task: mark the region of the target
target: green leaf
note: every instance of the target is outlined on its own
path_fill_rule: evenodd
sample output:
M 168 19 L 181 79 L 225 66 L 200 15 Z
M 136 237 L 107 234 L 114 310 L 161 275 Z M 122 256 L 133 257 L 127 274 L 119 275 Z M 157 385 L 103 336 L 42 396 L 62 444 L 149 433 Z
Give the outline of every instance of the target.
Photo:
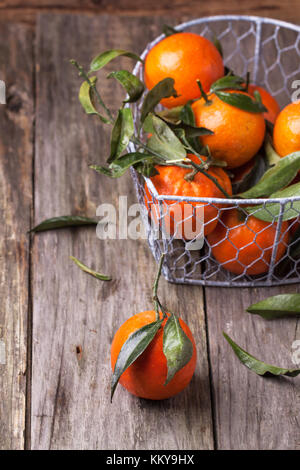
M 300 294 L 282 294 L 273 296 L 254 304 L 247 308 L 247 312 L 258 315 L 268 320 L 283 317 L 289 317 L 294 316 L 300 314 Z
M 116 387 L 121 376 L 136 360 L 145 350 L 152 341 L 160 328 L 162 324 L 162 320 L 158 320 L 142 327 L 131 334 L 123 345 L 121 349 L 115 365 L 111 383 L 111 400 L 112 400 Z
M 266 172 L 257 184 L 249 190 L 239 195 L 240 197 L 245 198 L 253 198 L 266 197 L 288 185 L 295 177 L 300 169 L 300 152 L 294 152 L 285 157 L 281 158 L 273 167 L 266 171 Z
M 104 281 L 110 281 L 112 278 L 110 276 L 104 275 L 95 271 L 91 269 L 85 265 L 80 261 L 76 258 L 72 256 L 70 256 L 70 259 L 73 260 L 78 267 L 85 272 L 98 279 Z
M 180 125 L 182 122 L 186 124 L 191 126 L 196 127 L 195 117 L 190 103 L 187 103 L 183 106 L 179 106 L 161 111 L 156 113 L 156 115 L 168 123 L 175 125 Z
M 221 91 L 216 91 L 215 93 L 218 98 L 224 102 L 230 105 L 238 108 L 245 111 L 255 113 L 262 113 L 267 111 L 263 104 L 249 96 L 241 93 L 232 93 Z
M 134 167 L 136 171 L 144 176 L 149 178 L 159 174 L 154 165 L 154 164 L 146 162 L 140 162 L 136 164 L 135 163 Z
M 165 384 L 166 385 L 171 381 L 176 373 L 181 369 L 191 360 L 193 353 L 193 345 L 192 343 L 183 330 L 178 319 L 173 314 L 169 316 L 164 328 L 163 339 L 163 351 L 167 361 L 168 372 Z
M 103 123 L 109 123 L 110 121 L 99 113 L 94 106 L 92 101 L 93 97 L 93 86 L 95 85 L 97 78 L 95 77 L 91 77 L 90 80 L 91 84 L 90 84 L 86 81 L 83 82 L 80 88 L 79 93 L 79 100 L 82 106 L 87 114 L 96 115 L 98 116 Z
M 264 221 L 268 222 L 272 222 L 277 220 L 279 216 L 281 211 L 281 205 L 279 201 L 276 203 L 268 203 L 261 205 L 251 207 L 247 207 L 246 210 L 248 213 L 253 215 L 257 218 Z M 296 201 L 289 201 L 285 203 L 284 208 L 282 214 L 282 220 L 287 221 L 295 218 L 299 216 L 300 212 L 300 200 Z M 300 183 L 297 183 L 282 190 L 276 192 L 269 197 L 276 199 L 299 197 L 300 195 Z
M 170 125 L 172 124 L 169 125 L 171 129 L 176 130 L 180 130 L 180 129 L 184 131 L 187 138 L 190 139 L 207 135 L 212 135 L 215 133 L 214 132 L 206 128 L 202 127 L 194 127 L 189 125 L 182 122 L 180 126 L 181 127 Z
M 183 109 L 183 106 L 178 106 L 173 108 L 167 109 L 162 110 L 164 111 L 156 112 L 157 117 L 158 116 L 168 123 L 170 123 L 176 125 L 180 124 L 182 121 L 182 117 L 181 113 Z
M 105 167 L 96 165 L 90 165 L 90 168 L 93 169 L 99 173 L 113 178 L 117 178 L 123 175 L 129 168 L 137 163 L 142 162 L 148 161 L 152 162 L 156 159 L 152 156 L 144 153 L 134 152 L 126 154 L 120 158 L 109 165 L 109 167 Z
M 84 217 L 78 216 L 71 216 L 61 216 L 47 219 L 42 222 L 30 230 L 30 232 L 39 232 L 68 227 L 74 227 L 92 225 L 97 225 L 98 221 L 91 218 Z
M 186 124 L 191 126 L 196 127 L 196 125 L 195 116 L 190 103 L 186 103 L 185 105 L 181 107 L 180 112 L 180 118 L 182 122 Z
M 186 152 L 184 147 L 169 126 L 161 119 L 153 114 L 149 114 L 144 123 L 143 127 L 145 131 L 153 135 L 148 139 L 147 143 L 147 147 L 156 152 L 162 154 L 166 161 L 182 161 L 186 156 Z
M 119 49 L 111 49 L 113 50 L 108 50 L 100 54 L 93 59 L 90 65 L 90 72 L 95 72 L 101 69 L 112 60 L 120 56 L 125 56 L 133 59 L 137 61 L 143 62 L 141 58 L 137 55 L 128 51 Z
M 144 85 L 139 79 L 139 78 L 134 75 L 126 70 L 121 70 L 119 71 L 111 72 L 107 78 L 115 78 L 125 89 L 129 96 L 129 98 L 123 102 L 126 103 L 132 103 L 138 101 L 142 95 L 144 90 Z
M 148 93 L 145 98 L 142 106 L 141 113 L 141 123 L 142 125 L 146 118 L 149 113 L 154 111 L 154 109 L 162 99 L 167 98 L 172 96 L 177 97 L 178 96 L 174 87 L 174 79 L 170 78 L 165 78 L 154 86 Z
M 245 191 L 254 186 L 260 179 L 266 170 L 267 164 L 262 154 L 258 153 L 254 158 L 255 158 L 254 166 L 250 170 L 249 172 L 245 174 L 241 181 L 232 182 L 232 187 L 234 195 L 235 194 Z
M 109 163 L 119 158 L 123 152 L 127 147 L 134 132 L 134 126 L 132 112 L 131 108 L 120 108 L 115 122 L 112 130 L 111 139 L 111 146 L 110 155 L 108 159 L 108 163 Z
M 215 93 L 218 91 L 227 89 L 244 90 L 245 90 L 245 80 L 241 77 L 234 75 L 229 74 L 219 79 L 211 85 L 210 92 Z
M 171 26 L 164 24 L 163 27 L 163 34 L 167 37 L 172 35 L 175 34 L 179 33 L 180 32 L 176 30 L 176 29 Z
M 224 337 L 228 342 L 236 355 L 243 364 L 252 371 L 261 376 L 279 376 L 283 375 L 285 376 L 294 377 L 300 374 L 300 369 L 286 369 L 270 365 L 263 362 L 254 357 L 244 350 L 239 346 L 224 332 L 223 333 Z
M 194 114 L 189 103 L 184 106 L 180 106 L 169 110 L 165 110 L 161 112 L 154 114 L 163 120 L 171 129 L 175 130 L 179 128 L 184 129 L 186 137 L 189 139 L 193 139 L 197 137 L 207 135 L 211 135 L 215 133 L 207 128 L 196 126 Z
M 263 105 L 263 104 L 260 92 L 257 90 L 255 90 L 253 94 L 255 99 L 256 99 L 256 101 L 262 105 Z
M 187 105 L 176 107 L 169 109 L 156 113 L 156 116 L 160 117 L 173 131 L 175 134 L 178 129 L 184 130 L 186 139 L 188 140 L 189 144 L 194 150 L 195 152 L 199 153 L 203 153 L 203 148 L 199 139 L 197 138 L 206 135 L 210 135 L 214 133 L 212 131 L 203 127 L 197 127 L 195 123 L 195 118 L 190 103 L 185 104 Z

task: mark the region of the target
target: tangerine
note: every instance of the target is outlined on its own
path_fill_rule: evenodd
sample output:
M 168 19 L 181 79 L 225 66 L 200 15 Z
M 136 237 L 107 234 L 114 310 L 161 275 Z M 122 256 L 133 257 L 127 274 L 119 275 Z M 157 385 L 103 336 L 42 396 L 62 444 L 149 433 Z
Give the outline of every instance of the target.
M 163 352 L 163 336 L 164 328 L 167 318 L 162 322 L 162 327 L 157 333 L 152 341 L 145 350 L 135 361 L 121 376 L 119 381 L 123 387 L 133 394 L 139 397 L 154 400 L 166 399 L 175 395 L 182 391 L 190 382 L 194 373 L 196 362 L 196 348 L 193 336 L 189 328 L 183 320 L 179 319 L 181 327 L 192 343 L 193 347 L 193 354 L 190 360 L 183 368 L 178 371 L 167 385 L 164 385 L 167 377 L 167 360 Z M 111 348 L 111 364 L 113 371 L 115 366 L 118 356 L 123 345 L 131 334 L 145 325 L 155 321 L 156 315 L 154 310 L 139 313 L 131 317 L 126 321 L 122 325 L 116 333 L 113 340 Z
M 197 202 L 178 202 L 171 200 L 163 200 L 162 215 L 158 200 L 153 203 L 153 198 L 146 184 L 145 186 L 145 203 L 147 208 L 153 219 L 154 223 L 158 223 L 159 217 L 164 220 L 164 225 L 167 232 L 172 235 L 176 233 L 177 238 L 183 238 L 190 240 L 196 236 L 202 227 L 204 221 L 204 235 L 207 235 L 215 229 L 218 221 L 218 212 L 220 204 L 213 204 Z M 204 174 L 199 172 L 195 175 L 192 181 L 187 181 L 185 177 L 191 170 L 173 165 L 167 166 L 156 165 L 156 170 L 160 173 L 150 178 L 159 195 L 164 195 L 206 198 L 224 198 L 225 196 L 215 183 Z M 229 176 L 222 168 L 214 166 L 210 166 L 207 172 L 210 176 L 214 177 L 220 185 L 230 195 L 232 195 L 232 188 Z M 188 153 L 189 158 L 200 165 L 201 161 L 197 156 Z M 202 161 L 206 161 L 207 157 L 201 155 Z M 197 221 L 201 222 L 197 228 Z
M 225 212 L 221 221 L 213 232 L 208 237 L 208 241 L 212 249 L 212 253 L 217 261 L 221 264 L 224 269 L 236 274 L 243 274 L 256 275 L 268 272 L 272 254 L 276 233 L 277 224 L 263 221 L 251 216 L 246 221 L 242 214 L 236 209 L 232 209 Z M 277 250 L 276 258 L 276 262 L 280 260 L 285 253 L 289 237 L 288 230 L 288 222 L 282 222 L 281 235 Z
M 201 137 L 201 141 L 203 145 L 208 145 L 212 155 L 215 159 L 227 161 L 228 168 L 235 168 L 241 166 L 251 160 L 258 151 L 263 142 L 265 134 L 265 121 L 262 113 L 258 113 L 248 112 L 224 102 L 214 94 L 210 94 L 208 103 L 202 98 L 193 103 L 192 107 L 195 117 L 197 127 L 204 127 L 214 132 L 214 135 L 206 135 Z M 234 92 L 239 93 L 249 96 L 246 92 L 239 91 Z
M 300 99 L 299 101 L 291 103 L 288 105 L 281 111 L 276 120 L 275 123 L 273 135 L 273 139 L 274 147 L 277 153 L 282 157 L 286 156 L 293 152 L 300 151 Z
M 160 81 L 168 77 L 173 78 L 175 82 L 174 86 L 179 96 L 176 98 L 172 97 L 161 100 L 162 105 L 169 108 L 185 104 L 190 100 L 200 97 L 200 91 L 197 82 L 197 78 L 201 81 L 204 91 L 208 91 L 212 83 L 224 75 L 224 67 L 222 58 L 219 52 L 212 42 L 205 38 L 197 34 L 189 32 L 184 32 L 171 35 L 162 40 L 151 49 L 146 57 L 145 62 L 144 78 L 147 88 L 151 90 Z

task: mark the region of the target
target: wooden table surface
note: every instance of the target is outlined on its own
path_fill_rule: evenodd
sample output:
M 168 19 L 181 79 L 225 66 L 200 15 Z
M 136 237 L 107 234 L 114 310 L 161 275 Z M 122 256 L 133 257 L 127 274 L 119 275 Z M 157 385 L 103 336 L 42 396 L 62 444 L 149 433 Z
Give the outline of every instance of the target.
M 129 204 L 137 201 L 129 174 L 114 182 L 89 171 L 88 163 L 102 160 L 107 153 L 109 133 L 93 119 L 84 115 L 77 100 L 79 80 L 67 59 L 74 58 L 85 65 L 98 51 L 120 47 L 140 53 L 148 41 L 156 36 L 165 22 L 174 24 L 188 18 L 210 14 L 235 13 L 267 15 L 300 23 L 299 2 L 254 1 L 245 9 L 246 2 L 234 1 L 191 2 L 173 1 L 172 13 L 168 1 L 149 3 L 129 1 L 65 1 L 63 8 L 55 1 L 12 1 L 0 1 L 0 76 L 7 84 L 7 106 L 0 105 L 1 132 L 0 137 L 0 208 L 3 222 L 0 227 L 0 254 L 1 266 L 0 289 L 0 449 L 300 449 L 300 379 L 263 379 L 250 372 L 239 363 L 222 336 L 223 329 L 254 355 L 276 365 L 291 365 L 291 345 L 300 335 L 298 319 L 269 322 L 245 313 L 245 308 L 252 303 L 275 293 L 299 291 L 299 286 L 263 289 L 228 289 L 172 285 L 161 279 L 160 296 L 188 322 L 197 342 L 198 358 L 196 373 L 190 386 L 175 398 L 162 402 L 151 402 L 130 396 L 122 387 L 118 387 L 113 404 L 109 400 L 110 375 L 110 345 L 114 332 L 128 316 L 151 307 L 151 286 L 156 267 L 145 240 L 102 241 L 96 238 L 94 228 L 53 231 L 29 237 L 28 230 L 47 217 L 69 214 L 94 216 L 97 205 L 105 202 L 117 204 L 119 195 L 129 195 Z M 86 275 L 68 259 L 72 254 L 90 266 L 112 275 L 114 281 L 105 283 Z M 114 108 L 121 98 L 121 91 L 110 81 L 103 81 L 105 100 Z

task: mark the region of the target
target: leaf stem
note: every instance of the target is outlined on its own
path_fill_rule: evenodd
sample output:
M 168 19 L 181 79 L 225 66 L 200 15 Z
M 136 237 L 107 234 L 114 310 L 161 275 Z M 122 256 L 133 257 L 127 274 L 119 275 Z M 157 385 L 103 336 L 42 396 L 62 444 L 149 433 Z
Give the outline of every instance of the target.
M 111 112 L 107 106 L 106 106 L 101 97 L 96 86 L 96 84 L 91 82 L 87 73 L 86 73 L 81 65 L 79 65 L 77 61 L 73 59 L 69 62 L 77 68 L 79 72 L 79 76 L 82 76 L 87 82 L 94 91 L 99 103 L 103 108 L 111 121 L 110 123 L 113 124 L 114 120 L 114 119 Z

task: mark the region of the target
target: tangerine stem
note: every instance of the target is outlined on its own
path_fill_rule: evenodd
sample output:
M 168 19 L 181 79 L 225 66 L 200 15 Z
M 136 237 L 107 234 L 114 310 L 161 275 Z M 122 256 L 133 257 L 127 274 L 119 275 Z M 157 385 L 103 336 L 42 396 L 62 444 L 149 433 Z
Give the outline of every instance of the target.
M 158 321 L 160 318 L 159 306 L 161 305 L 158 298 L 157 293 L 159 280 L 161 275 L 163 260 L 164 262 L 165 253 L 162 253 L 160 258 L 158 267 L 155 279 L 153 286 L 153 295 L 154 309 L 156 313 L 156 320 Z
M 195 177 L 199 170 L 194 168 L 191 172 L 187 173 L 184 177 L 185 180 L 189 182 L 193 181 Z
M 212 102 L 213 101 L 209 100 L 208 95 L 205 93 L 201 83 L 199 79 L 196 80 L 201 93 L 201 95 L 204 99 L 206 103 L 206 105 L 210 105 Z
M 250 73 L 248 70 L 246 76 L 245 91 L 248 92 L 249 90 L 250 77 Z

